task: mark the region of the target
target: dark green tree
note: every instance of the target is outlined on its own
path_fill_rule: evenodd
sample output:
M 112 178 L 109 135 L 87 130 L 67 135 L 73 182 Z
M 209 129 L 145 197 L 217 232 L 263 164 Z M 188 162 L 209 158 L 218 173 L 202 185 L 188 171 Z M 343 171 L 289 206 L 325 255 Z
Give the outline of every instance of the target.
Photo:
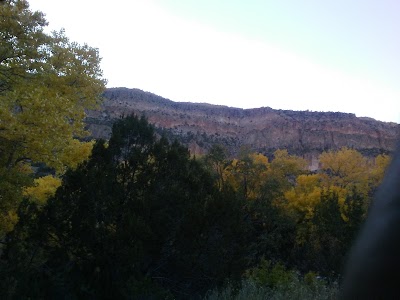
M 225 184 L 224 175 L 224 171 L 228 163 L 227 158 L 227 151 L 223 146 L 219 145 L 215 144 L 217 145 L 213 145 L 207 154 L 204 159 L 205 163 L 210 169 L 212 173 L 215 177 L 216 182 L 219 189 L 223 189 Z
M 346 196 L 345 203 L 345 215 L 347 219 L 346 226 L 345 224 L 346 232 L 345 238 L 346 240 L 346 244 L 349 250 L 355 239 L 366 217 L 366 205 L 369 201 L 366 200 L 364 195 L 358 193 L 354 187 L 351 192 Z
M 64 176 L 62 185 L 56 194 L 40 212 L 31 203 L 20 209 L 21 221 L 9 236 L 7 246 L 2 256 L 2 262 L 4 267 L 3 282 L 8 282 L 10 298 L 48 298 L 133 299 L 164 298 L 170 295 L 184 299 L 198 295 L 222 283 L 227 278 L 239 278 L 247 264 L 244 258 L 248 240 L 241 200 L 228 190 L 221 192 L 216 186 L 211 175 L 195 160 L 190 158 L 188 150 L 177 143 L 170 143 L 164 138 L 156 139 L 153 129 L 144 118 L 130 116 L 115 123 L 108 147 L 103 141 L 96 142 L 89 160 Z
M 248 253 L 249 261 L 253 267 L 258 265 L 264 259 L 274 262 L 281 262 L 285 264 L 290 264 L 291 253 L 294 246 L 296 233 L 296 224 L 276 203 L 277 197 L 281 192 L 281 186 L 272 180 L 266 180 L 262 186 L 260 195 L 254 199 L 246 201 L 245 210 L 247 212 L 251 226 L 251 246 Z
M 327 191 L 321 195 L 320 203 L 316 206 L 314 215 L 311 221 L 309 238 L 305 246 L 306 250 L 306 265 L 308 270 L 316 271 L 326 276 L 334 277 L 340 274 L 348 248 L 346 237 L 346 223 L 343 218 L 339 203 L 338 193 Z

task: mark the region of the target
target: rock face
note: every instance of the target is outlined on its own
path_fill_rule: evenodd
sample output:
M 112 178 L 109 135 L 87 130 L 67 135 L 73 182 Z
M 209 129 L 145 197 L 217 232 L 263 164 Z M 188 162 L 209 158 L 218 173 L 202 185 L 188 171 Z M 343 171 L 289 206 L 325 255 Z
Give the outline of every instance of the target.
M 325 150 L 338 149 L 345 146 L 356 149 L 366 155 L 373 155 L 392 152 L 400 135 L 400 125 L 395 123 L 387 123 L 368 118 L 358 118 L 353 114 L 333 112 L 321 112 L 278 110 L 267 107 L 252 109 L 244 109 L 206 104 L 174 102 L 150 93 L 136 89 L 112 88 L 104 93 L 105 101 L 100 111 L 89 111 L 87 119 L 88 128 L 92 133 L 94 137 L 109 137 L 113 120 L 121 116 L 133 113 L 146 116 L 150 123 L 154 124 L 160 134 L 169 136 L 176 135 L 180 141 L 188 146 L 193 154 L 204 154 L 213 143 L 218 143 L 224 145 L 232 155 L 236 154 L 242 146 L 248 146 L 252 150 L 269 155 L 278 148 L 286 148 L 291 153 L 304 156 L 312 162 L 313 157 Z

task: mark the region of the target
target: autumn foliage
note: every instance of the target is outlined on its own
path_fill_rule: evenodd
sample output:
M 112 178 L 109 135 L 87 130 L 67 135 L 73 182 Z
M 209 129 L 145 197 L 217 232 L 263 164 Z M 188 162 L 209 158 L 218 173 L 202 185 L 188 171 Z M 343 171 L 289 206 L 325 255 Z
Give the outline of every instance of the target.
M 154 131 L 145 119 L 132 116 L 115 122 L 110 142 L 97 141 L 88 160 L 69 170 L 63 177 L 62 182 L 50 175 L 34 180 L 33 185 L 22 190 L 25 197 L 19 208 L 16 227 L 7 236 L 7 242 L 2 255 L 2 282 L 16 288 L 7 291 L 10 297 L 56 297 L 60 292 L 71 298 L 89 297 L 106 298 L 116 295 L 120 298 L 141 297 L 167 297 L 185 298 L 189 295 L 203 296 L 208 290 L 222 286 L 227 279 L 237 283 L 244 276 L 262 268 L 266 260 L 284 268 L 296 269 L 304 274 L 311 271 L 333 279 L 339 275 L 348 250 L 365 216 L 370 194 L 381 178 L 384 156 L 379 156 L 375 161 L 365 159 L 357 151 L 345 148 L 321 154 L 321 170 L 310 172 L 304 159 L 291 155 L 285 150 L 277 150 L 270 159 L 262 154 L 244 150 L 239 158 L 228 158 L 220 146 L 214 146 L 208 155 L 199 159 L 191 158 L 188 150 L 176 142 L 171 143 L 164 138 L 156 138 Z M 346 164 L 347 159 L 359 159 L 357 164 Z M 278 272 L 273 268 L 268 272 Z
M 105 83 L 100 66 L 100 59 L 97 49 L 71 42 L 62 31 L 49 34 L 44 31 L 47 23 L 42 12 L 30 11 L 28 2 L 23 0 L 0 1 L 0 174 L 8 173 L 1 177 L 0 197 L 2 204 L 0 208 L 0 240 L 5 232 L 9 231 L 17 219 L 13 217 L 25 191 L 24 186 L 28 185 L 29 178 L 25 178 L 23 184 L 21 178 L 33 172 L 32 167 L 40 163 L 52 168 L 59 176 L 69 167 L 74 167 L 90 154 L 92 143 L 86 143 L 81 139 L 87 135 L 84 128 L 85 109 L 95 108 L 100 102 Z M 51 179 L 38 180 L 34 185 L 44 187 L 39 182 Z M 40 198 L 44 201 L 43 194 Z
M 214 145 L 204 157 L 192 157 L 186 147 L 157 134 L 144 117 L 130 116 L 115 121 L 110 140 L 86 141 L 84 126 L 85 109 L 93 108 L 99 103 L 105 82 L 99 67 L 100 58 L 97 49 L 70 42 L 63 31 L 47 34 L 44 30 L 46 22 L 42 13 L 29 11 L 28 2 L 21 0 L 0 1 L 0 285 L 1 299 L 198 299 L 229 284 L 233 287 L 230 295 L 238 294 L 240 285 L 252 284 L 270 289 L 283 287 L 288 290 L 293 282 L 304 285 L 311 291 L 321 291 L 326 283 L 338 279 L 352 243 L 367 214 L 372 196 L 382 180 L 391 158 L 387 154 L 368 159 L 355 149 L 345 148 L 323 152 L 319 157 L 320 169 L 310 172 L 306 159 L 291 154 L 285 149 L 278 149 L 269 157 L 244 146 L 237 157 L 230 157 L 222 146 Z M 318 281 L 321 275 L 326 281 Z

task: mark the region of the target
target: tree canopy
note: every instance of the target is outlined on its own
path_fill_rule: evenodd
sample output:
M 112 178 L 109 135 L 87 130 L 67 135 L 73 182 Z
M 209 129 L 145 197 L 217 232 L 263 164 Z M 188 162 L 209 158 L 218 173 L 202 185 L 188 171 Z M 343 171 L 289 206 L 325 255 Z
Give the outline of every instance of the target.
M 105 84 L 100 67 L 100 58 L 97 50 L 86 45 L 82 45 L 69 41 L 62 30 L 48 34 L 44 31 L 47 23 L 42 12 L 32 12 L 29 8 L 28 2 L 21 0 L 10 0 L 0 3 L 0 152 L 2 164 L 9 168 L 13 167 L 17 162 L 28 159 L 35 162 L 44 162 L 52 167 L 61 168 L 66 162 L 61 160 L 62 154 L 76 137 L 81 137 L 84 133 L 83 128 L 84 110 L 88 108 L 94 108 L 98 103 Z
M 345 149 L 321 154 L 322 162 L 327 156 L 326 167 L 312 173 L 305 168 L 305 160 L 278 149 L 270 160 L 264 155 L 244 150 L 239 159 L 227 158 L 222 147 L 216 146 L 202 160 L 191 157 L 188 149 L 178 143 L 156 136 L 153 128 L 144 117 L 129 116 L 115 121 L 109 142 L 98 140 L 92 148 L 89 159 L 68 170 L 62 177 L 62 182 L 51 176 L 34 179 L 33 186 L 19 190 L 28 197 L 22 202 L 18 210 L 4 216 L 17 223 L 14 229 L 9 227 L 0 259 L 0 287 L 8 298 L 82 298 L 107 299 L 114 297 L 125 299 L 175 299 L 200 298 L 210 289 L 220 288 L 228 281 L 235 285 L 245 278 L 274 289 L 284 284 L 291 285 L 292 280 L 309 280 L 311 290 L 317 287 L 317 274 L 333 280 L 339 276 L 348 251 L 367 212 L 370 193 L 359 188 L 375 189 L 376 184 L 369 184 L 380 178 L 388 158 L 380 156 L 374 161 L 361 160 L 367 176 L 360 176 L 356 168 L 348 168 L 347 161 L 360 156 Z M 9 173 L 14 184 L 20 177 Z M 19 165 L 18 174 L 24 174 L 24 165 Z M 340 160 L 340 169 L 333 164 L 336 160 Z
M 245 219 L 240 200 L 228 192 L 222 195 L 210 175 L 197 160 L 191 159 L 188 150 L 177 143 L 170 143 L 164 139 L 157 140 L 151 127 L 144 118 L 128 117 L 115 123 L 108 147 L 101 140 L 95 145 L 90 159 L 65 175 L 62 185 L 41 211 L 37 211 L 37 205 L 33 202 L 20 206 L 20 221 L 13 233 L 9 235 L 8 246 L 4 255 L 9 263 L 4 269 L 16 275 L 14 297 L 45 297 L 56 298 L 60 294 L 72 298 L 145 298 L 148 292 L 154 296 L 156 290 L 168 290 L 180 298 L 203 293 L 211 286 L 222 283 L 226 276 L 240 276 L 244 269 L 245 256 L 243 250 L 247 244 Z
M 87 45 L 80 45 L 68 39 L 63 30 L 49 34 L 45 31 L 47 23 L 43 13 L 30 10 L 28 2 L 24 0 L 8 0 L 0 2 L 0 174 L 8 174 L 1 177 L 3 188 L 0 192 L 0 236 L 6 227 L 11 226 L 4 220 L 12 220 L 6 216 L 12 215 L 21 199 L 21 190 L 27 181 L 22 184 L 17 178 L 28 173 L 30 164 L 41 162 L 59 172 L 64 172 L 67 166 L 77 166 L 77 156 L 73 153 L 87 153 L 88 144 L 76 140 L 85 136 L 84 125 L 85 109 L 96 107 L 100 100 L 105 84 L 100 67 L 100 59 L 98 50 Z

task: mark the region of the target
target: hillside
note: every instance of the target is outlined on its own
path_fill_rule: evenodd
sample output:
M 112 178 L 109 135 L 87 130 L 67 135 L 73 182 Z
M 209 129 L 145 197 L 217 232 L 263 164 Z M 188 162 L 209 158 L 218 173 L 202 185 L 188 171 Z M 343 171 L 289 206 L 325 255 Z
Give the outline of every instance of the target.
M 241 146 L 245 145 L 255 151 L 270 155 L 275 149 L 286 148 L 292 153 L 311 159 L 324 150 L 341 148 L 345 146 L 354 148 L 366 155 L 375 155 L 381 153 L 389 153 L 393 151 L 397 140 L 400 135 L 400 125 L 395 123 L 380 122 L 370 118 L 358 118 L 353 114 L 334 112 L 322 112 L 278 110 L 267 107 L 251 109 L 245 109 L 199 103 L 192 103 L 174 102 L 156 95 L 136 89 L 114 88 L 106 90 L 104 94 L 105 101 L 100 111 L 88 111 L 87 124 L 94 137 L 101 137 L 106 138 L 110 135 L 111 123 L 120 116 L 133 113 L 146 116 L 159 132 L 168 136 L 177 135 L 180 141 L 189 146 L 192 153 L 197 154 L 202 154 L 214 143 L 225 145 L 231 154 L 237 153 Z

